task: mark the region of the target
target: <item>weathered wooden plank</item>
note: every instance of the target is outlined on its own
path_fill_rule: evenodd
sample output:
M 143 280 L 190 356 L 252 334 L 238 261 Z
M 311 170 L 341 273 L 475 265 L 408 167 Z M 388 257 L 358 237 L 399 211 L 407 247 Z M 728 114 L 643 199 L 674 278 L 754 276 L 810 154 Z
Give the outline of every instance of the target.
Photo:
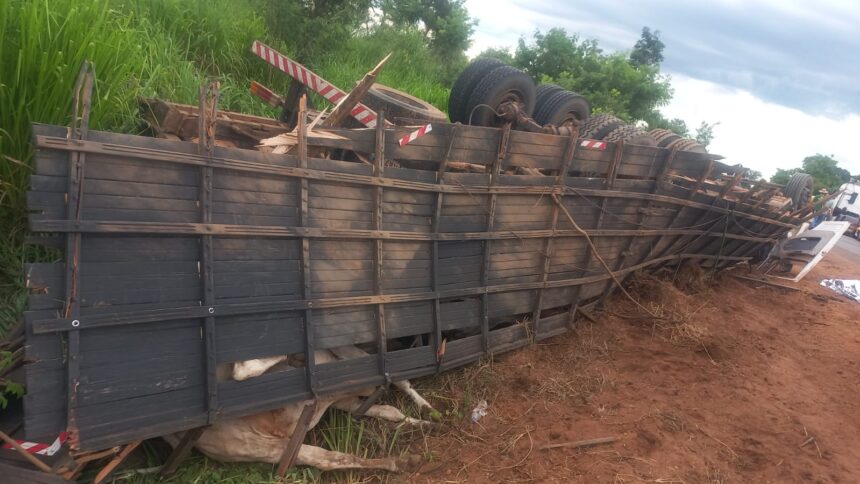
M 242 381 L 220 381 L 218 390 L 222 407 L 221 413 L 226 416 L 238 416 L 284 406 L 289 403 L 305 399 L 311 395 L 307 392 L 308 384 L 305 368 L 294 368 L 281 371 L 269 372 L 257 377 Z M 255 399 L 249 399 L 247 395 L 254 395 Z
M 216 317 L 215 331 L 217 353 L 217 362 L 222 363 L 289 354 L 300 352 L 303 348 L 302 340 L 303 334 L 301 315 L 296 312 L 286 312 L 241 316 Z

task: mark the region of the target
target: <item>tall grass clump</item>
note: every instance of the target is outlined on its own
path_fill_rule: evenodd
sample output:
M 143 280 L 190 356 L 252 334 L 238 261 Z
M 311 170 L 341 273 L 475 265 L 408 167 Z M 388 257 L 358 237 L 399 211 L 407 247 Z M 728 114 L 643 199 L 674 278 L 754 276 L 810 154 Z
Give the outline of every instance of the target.
M 8 0 L 0 3 L 0 92 L 0 202 L 2 209 L 0 221 L 0 290 L 3 294 L 0 330 L 6 330 L 24 305 L 22 262 L 34 255 L 22 247 L 26 223 L 25 197 L 31 167 L 30 122 L 68 124 L 71 92 L 81 63 L 88 59 L 96 63 L 98 76 L 91 122 L 95 128 L 132 124 L 130 95 L 144 68 L 144 34 L 132 21 L 131 17 L 116 10 L 109 1 L 78 2 L 69 0 Z

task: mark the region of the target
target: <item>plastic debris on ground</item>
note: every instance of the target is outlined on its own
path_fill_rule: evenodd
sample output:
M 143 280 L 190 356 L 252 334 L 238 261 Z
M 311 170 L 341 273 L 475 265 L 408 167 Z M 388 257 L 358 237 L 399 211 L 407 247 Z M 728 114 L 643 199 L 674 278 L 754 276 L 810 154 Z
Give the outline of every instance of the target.
M 481 418 L 487 415 L 488 405 L 487 400 L 482 400 L 472 411 L 471 416 L 471 421 L 476 424 Z
M 844 295 L 860 303 L 860 280 L 826 279 L 822 280 L 820 285 Z

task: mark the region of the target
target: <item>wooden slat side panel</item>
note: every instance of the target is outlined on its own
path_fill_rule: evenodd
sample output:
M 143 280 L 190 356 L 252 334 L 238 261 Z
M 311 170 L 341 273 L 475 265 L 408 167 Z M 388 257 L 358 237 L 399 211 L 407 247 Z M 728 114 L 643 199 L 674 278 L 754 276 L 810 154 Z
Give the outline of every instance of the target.
M 385 241 L 382 247 L 382 293 L 387 294 L 406 293 L 432 291 L 432 276 L 430 255 L 432 248 L 432 242 L 403 242 Z
M 315 240 L 310 246 L 311 292 L 316 298 L 339 297 L 368 296 L 373 294 L 374 271 L 373 266 L 373 241 L 321 240 Z
M 154 222 L 146 226 L 111 224 L 112 234 L 83 232 L 80 261 L 80 317 L 119 318 L 142 310 L 163 311 L 138 324 L 82 328 L 78 423 L 84 447 L 115 444 L 157 432 L 171 432 L 206 423 L 207 382 L 200 318 L 212 319 L 217 364 L 310 351 L 306 367 L 286 368 L 244 382 L 218 381 L 218 416 L 238 416 L 310 399 L 311 386 L 322 396 L 342 388 L 383 383 L 383 370 L 409 377 L 437 372 L 437 351 L 443 337 L 447 339 L 442 370 L 476 360 L 489 350 L 504 351 L 566 330 L 575 303 L 598 298 L 609 281 L 583 237 L 552 237 L 551 227 L 572 232 L 573 226 L 559 211 L 551 194 L 563 192 L 562 204 L 583 230 L 636 230 L 646 225 L 681 227 L 721 219 L 725 214 L 705 210 L 717 200 L 713 193 L 698 193 L 683 177 L 693 178 L 713 164 L 717 173 L 733 174 L 732 169 L 698 153 L 679 156 L 667 183 L 657 179 L 666 150 L 609 144 L 606 150 L 574 149 L 567 171 L 560 163 L 568 137 L 512 131 L 509 144 L 498 129 L 440 124 L 429 134 L 402 148 L 394 140 L 409 129 L 335 130 L 344 140 L 325 140 L 310 133 L 308 145 L 351 149 L 372 156 L 375 165 L 308 157 L 305 146 L 286 155 L 217 147 L 212 158 L 200 157 L 196 144 L 92 131 L 90 144 L 80 147 L 87 155 L 82 212 L 85 221 Z M 61 332 L 27 338 L 27 432 L 54 434 L 65 426 L 65 365 Z M 66 220 L 70 148 L 64 127 L 35 126 L 35 135 L 56 137 L 41 141 L 28 198 L 35 227 L 48 227 L 47 220 Z M 677 252 L 698 235 L 641 237 L 594 235 L 596 250 L 612 268 L 665 252 Z M 30 309 L 28 321 L 57 319 L 65 291 L 62 263 L 29 265 Z M 201 241 L 209 239 L 215 304 L 233 314 L 207 313 L 201 297 Z M 341 361 L 315 360 L 313 350 L 357 344 L 369 349 L 369 356 Z M 212 170 L 211 219 L 201 221 L 200 172 Z M 567 177 L 488 174 L 514 166 L 559 170 Z M 451 173 L 439 167 L 441 160 L 487 165 L 488 173 Z M 714 253 L 719 242 L 705 235 L 688 250 Z M 459 241 L 408 239 L 409 235 L 431 235 L 464 234 Z M 771 218 L 767 211 L 727 202 L 740 218 L 751 212 Z M 142 228 L 171 235 L 133 235 L 122 233 Z M 340 308 L 327 298 L 358 297 Z M 736 253 L 749 244 L 738 240 L 725 247 Z M 379 166 L 378 160 L 399 162 L 401 167 Z M 517 231 L 546 230 L 521 237 Z M 74 232 L 52 223 L 51 230 Z M 171 321 L 157 321 L 164 314 L 173 314 Z M 583 276 L 595 282 L 575 284 Z
M 298 312 L 279 312 L 253 315 L 227 316 L 216 318 L 215 332 L 218 363 L 223 363 L 241 361 L 258 358 L 281 356 L 301 352 L 303 348 L 302 342 L 303 334 L 302 315 Z

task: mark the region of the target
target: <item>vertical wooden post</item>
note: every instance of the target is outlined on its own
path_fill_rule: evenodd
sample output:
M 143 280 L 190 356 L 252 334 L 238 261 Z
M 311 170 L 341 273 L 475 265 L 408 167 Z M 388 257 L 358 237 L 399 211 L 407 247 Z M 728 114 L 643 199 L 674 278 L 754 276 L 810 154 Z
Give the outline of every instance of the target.
M 506 158 L 509 147 L 512 125 L 508 122 L 499 132 L 499 141 L 497 155 L 489 173 L 488 185 L 491 189 L 498 184 L 498 178 L 500 174 L 502 161 Z M 484 354 L 489 354 L 490 350 L 489 339 L 489 295 L 484 291 L 481 295 L 482 310 L 481 308 L 482 320 L 481 331 Z M 483 258 L 481 269 L 481 287 L 485 289 L 488 285 L 492 246 L 492 238 L 484 239 Z M 488 208 L 486 231 L 491 236 L 494 230 L 497 195 L 494 191 L 490 190 Z
M 437 182 L 439 189 L 436 193 L 436 205 L 431 224 L 431 231 L 433 238 L 431 250 L 432 263 L 431 267 L 432 287 L 435 294 L 433 301 L 434 307 L 433 311 L 434 317 L 434 330 L 433 339 L 434 351 L 437 356 L 437 368 L 441 364 L 442 350 L 441 319 L 441 302 L 439 298 L 440 285 L 439 280 L 439 243 L 437 239 L 438 236 L 443 204 L 443 192 L 441 188 L 444 184 L 444 177 L 451 154 L 456 138 L 459 125 L 455 124 L 451 126 L 448 147 L 446 153 L 440 162 L 437 172 Z
M 559 171 L 556 177 L 555 182 L 554 189 L 560 200 L 563 200 L 565 181 L 575 155 L 576 148 L 578 143 L 578 130 L 572 130 L 565 150 L 560 160 Z M 545 286 L 548 279 L 554 245 L 558 223 L 559 213 L 559 206 L 554 202 L 550 220 L 550 227 L 552 234 L 545 238 L 542 274 L 542 282 Z M 535 340 L 540 339 L 540 315 L 542 310 L 543 298 L 545 287 L 541 287 L 538 292 L 534 309 L 532 315 L 532 330 Z
M 386 382 L 389 378 L 387 356 L 387 339 L 385 323 L 385 306 L 382 302 L 377 307 L 377 318 L 379 369 Z M 374 171 L 375 176 L 380 179 L 383 177 L 385 161 L 385 112 L 381 110 L 378 114 L 376 129 Z M 383 277 L 383 240 L 378 237 L 374 239 L 375 252 L 375 270 L 374 279 L 376 296 L 381 295 L 383 291 L 382 283 Z M 373 230 L 380 231 L 383 227 L 383 188 L 380 184 L 375 189 L 373 223 Z
M 624 144 L 622 140 L 616 143 L 613 156 L 607 169 L 607 173 L 604 182 L 604 189 L 609 190 L 613 189 L 617 177 L 618 167 L 622 161 L 624 150 Z M 578 263 L 578 267 L 584 267 L 582 277 L 587 277 L 588 273 L 592 271 L 593 264 L 596 259 L 591 252 L 586 240 L 583 237 L 582 242 L 585 247 L 582 260 Z M 578 285 L 574 291 L 575 296 L 573 298 L 574 303 L 571 307 L 570 318 L 571 325 L 574 322 L 580 296 L 583 291 L 585 285 Z M 599 231 L 602 226 L 609 198 L 603 197 L 601 203 L 600 211 L 596 223 L 595 230 Z M 596 252 L 598 245 L 598 237 L 594 241 L 594 249 Z
M 201 235 L 201 264 L 202 304 L 208 308 L 209 315 L 204 319 L 204 344 L 207 396 L 207 423 L 212 424 L 215 420 L 218 407 L 217 385 L 217 367 L 215 341 L 215 290 L 213 263 L 213 237 L 209 235 Z M 198 153 L 211 159 L 214 155 L 217 114 L 217 106 L 220 95 L 218 82 L 214 82 L 208 86 L 201 86 L 199 93 Z M 209 166 L 202 166 L 201 171 L 200 201 L 201 217 L 203 224 L 211 224 L 213 220 L 212 200 L 213 182 L 213 169 Z
M 72 327 L 67 336 L 67 427 L 71 449 L 77 448 L 79 440 L 79 432 L 77 426 L 76 413 L 78 402 L 78 388 L 80 381 L 80 333 L 79 326 L 80 306 L 78 296 L 80 292 L 80 276 L 79 269 L 81 246 L 81 231 L 69 232 L 66 238 L 65 257 L 66 261 L 65 284 L 64 318 L 73 320 Z M 82 65 L 76 84 L 72 112 L 72 119 L 69 134 L 69 139 L 81 141 L 87 139 L 92 102 L 92 91 L 94 83 L 94 76 L 90 62 L 86 60 Z M 81 221 L 82 216 L 83 194 L 86 154 L 76 151 L 70 151 L 67 196 L 67 220 Z
M 317 387 L 316 376 L 314 333 L 312 321 L 313 316 L 310 262 L 310 240 L 304 235 L 301 239 L 302 251 L 303 298 L 306 304 L 304 319 L 306 363 L 307 376 L 311 392 L 315 395 Z M 301 96 L 299 103 L 299 116 L 297 121 L 298 139 L 298 160 L 299 168 L 307 169 L 308 165 L 307 122 L 307 96 Z M 301 178 L 301 185 L 299 202 L 300 208 L 300 227 L 307 227 L 309 223 L 309 186 L 307 178 Z

